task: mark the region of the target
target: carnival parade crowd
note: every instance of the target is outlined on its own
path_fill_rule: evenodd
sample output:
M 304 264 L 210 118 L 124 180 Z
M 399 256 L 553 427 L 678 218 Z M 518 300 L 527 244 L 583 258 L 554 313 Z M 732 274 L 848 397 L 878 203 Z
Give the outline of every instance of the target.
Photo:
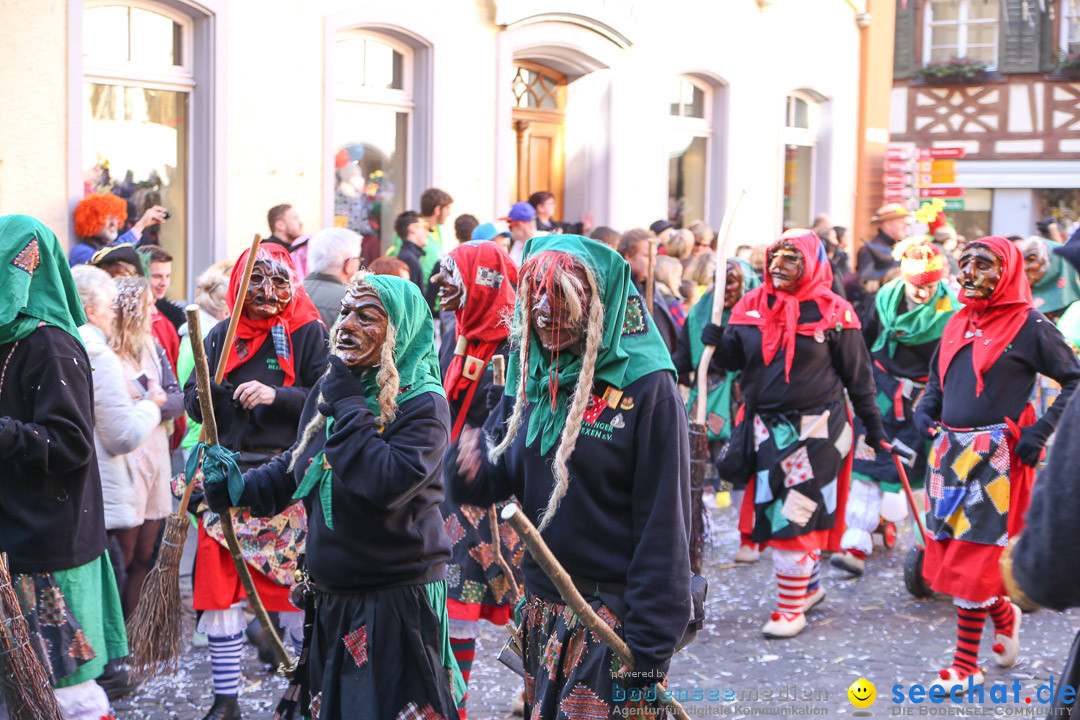
M 155 229 L 170 216 L 161 205 L 137 208 L 110 192 L 87 195 L 73 211 L 78 244 L 66 253 L 52 230 L 25 214 L 0 216 L 0 541 L 29 637 L 66 719 L 110 719 L 110 701 L 139 688 L 125 661 L 135 644 L 136 613 L 169 536 L 165 526 L 183 496 L 194 524 L 193 608 L 210 653 L 214 699 L 205 720 L 237 720 L 241 649 L 246 637 L 269 654 L 273 639 L 251 619 L 245 573 L 296 665 L 275 717 L 464 720 L 480 621 L 504 627 L 523 681 L 515 708 L 527 718 L 667 717 L 657 695 L 624 691 L 666 684 L 670 660 L 702 624 L 701 554 L 711 499 L 730 491 L 738 510 L 740 544 L 722 550 L 738 563 L 773 562 L 777 609 L 762 621 L 765 638 L 792 638 L 805 629 L 826 595 L 821 562 L 861 577 L 876 534 L 907 518 L 918 533 L 918 583 L 954 599 L 957 621 L 952 663 L 926 673 L 946 690 L 984 683 L 979 648 L 989 620 L 993 661 L 1006 668 L 1018 660 L 1024 607 L 1080 605 L 1080 555 L 1070 550 L 1080 497 L 1072 490 L 1080 411 L 1070 400 L 1080 381 L 1080 228 L 1066 241 L 1049 221 L 1033 237 L 958 238 L 942 211 L 917 219 L 901 205 L 887 203 L 873 218 L 877 233 L 848 265 L 846 230 L 820 215 L 809 229 L 789 228 L 777 239 L 718 238 L 703 222 L 626 230 L 556 222 L 555 196 L 540 192 L 491 223 L 452 213 L 452 195 L 433 187 L 393 221 L 394 241 L 385 254 L 376 236 L 336 226 L 306 236 L 295 207 L 270 208 L 267 239 L 200 272 L 188 313 L 170 299 L 172 256 L 157 244 Z M 518 504 L 565 573 L 557 574 L 502 512 Z M 622 660 L 583 615 L 595 616 L 627 644 L 634 662 Z M 568 605 L 567 585 L 581 593 L 587 609 Z

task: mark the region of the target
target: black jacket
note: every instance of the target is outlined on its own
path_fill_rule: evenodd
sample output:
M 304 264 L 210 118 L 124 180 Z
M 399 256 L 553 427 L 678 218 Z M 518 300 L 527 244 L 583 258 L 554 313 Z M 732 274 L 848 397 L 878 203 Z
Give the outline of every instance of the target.
M 0 393 L 0 551 L 8 553 L 13 573 L 50 572 L 72 569 L 92 561 L 104 552 L 106 543 L 102 493 L 95 451 L 93 384 L 90 362 L 81 340 L 60 329 L 49 326 L 36 329 L 20 342 L 0 346 L 0 367 L 6 366 L 4 384 Z

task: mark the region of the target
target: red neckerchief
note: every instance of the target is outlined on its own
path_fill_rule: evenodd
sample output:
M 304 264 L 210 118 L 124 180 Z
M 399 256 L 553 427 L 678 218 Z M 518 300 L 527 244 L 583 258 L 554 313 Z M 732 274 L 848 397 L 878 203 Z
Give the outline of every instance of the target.
M 498 347 L 509 335 L 508 318 L 513 311 L 516 297 L 514 288 L 518 281 L 518 271 L 508 254 L 492 241 L 465 242 L 449 253 L 457 265 L 466 293 L 464 305 L 455 310 L 457 349 L 445 375 L 444 387 L 450 400 L 457 400 L 463 392 L 467 393 L 452 429 L 451 440 L 455 440 L 468 413 L 478 381 Z M 468 374 L 473 375 L 473 380 L 466 376 L 466 361 L 469 363 Z
M 269 319 L 255 319 L 247 317 L 242 308 L 235 339 L 229 350 L 225 366 L 226 375 L 256 353 L 270 334 L 275 325 L 283 326 L 289 343 L 288 358 L 278 355 L 280 367 L 285 373 L 284 386 L 291 386 L 295 383 L 294 355 L 292 344 L 292 332 L 314 320 L 322 321 L 317 310 L 302 285 L 297 281 L 294 264 L 288 251 L 279 244 L 263 242 L 258 249 L 257 259 L 273 260 L 287 267 L 292 283 L 293 297 L 283 312 Z M 234 306 L 250 250 L 246 250 L 238 259 L 232 269 L 227 298 L 230 314 L 234 311 Z M 243 345 L 245 349 L 244 360 L 239 357 L 237 344 Z
M 833 277 L 832 268 L 819 237 L 811 230 L 791 229 L 769 247 L 766 257 L 765 279 L 763 285 L 744 295 L 732 310 L 730 324 L 756 326 L 762 331 L 762 353 L 765 364 L 769 366 L 780 349 L 784 348 L 785 378 L 790 382 L 790 371 L 794 356 L 796 335 L 812 336 L 830 327 L 858 329 L 862 326 L 850 303 L 831 290 Z M 780 241 L 790 241 L 803 255 L 804 271 L 793 293 L 775 290 L 768 269 L 768 257 Z M 813 300 L 821 313 L 822 319 L 811 323 L 799 324 L 799 303 Z
M 1001 236 L 987 236 L 974 242 L 988 247 L 1003 260 L 1003 271 L 1001 277 L 989 299 L 972 301 L 961 289 L 959 300 L 964 306 L 951 317 L 944 330 L 939 353 L 939 375 L 943 385 L 950 363 L 962 347 L 972 343 L 972 360 L 976 381 L 976 396 L 980 395 L 983 389 L 983 375 L 997 360 L 1013 340 L 1028 318 L 1029 312 L 1034 306 L 1033 299 L 1024 270 L 1023 256 L 1012 242 Z

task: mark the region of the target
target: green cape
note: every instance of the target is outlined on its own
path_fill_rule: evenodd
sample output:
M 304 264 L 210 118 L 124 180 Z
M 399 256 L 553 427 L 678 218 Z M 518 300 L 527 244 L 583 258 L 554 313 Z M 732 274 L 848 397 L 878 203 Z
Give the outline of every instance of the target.
M 594 372 L 594 381 L 621 389 L 651 372 L 665 370 L 676 376 L 668 351 L 654 323 L 648 318 L 644 302 L 633 288 L 629 265 L 617 252 L 599 242 L 577 235 L 550 235 L 531 239 L 524 249 L 523 263 L 542 252 L 555 251 L 571 255 L 585 263 L 595 277 L 605 310 L 603 334 Z M 533 403 L 526 439 L 527 446 L 540 436 L 540 454 L 546 454 L 556 443 L 566 422 L 569 402 L 582 367 L 582 356 L 567 352 L 559 354 L 557 369 L 553 366 L 551 353 L 542 348 L 535 330 L 530 327 L 525 392 L 527 401 Z M 514 348 L 508 361 L 507 388 L 516 388 L 519 376 L 519 348 Z M 517 328 L 528 321 L 528 297 L 519 292 L 515 306 L 514 323 Z M 552 399 L 549 383 L 557 378 L 557 388 Z
M 939 340 L 948 321 L 956 310 L 960 309 L 960 304 L 953 290 L 943 281 L 939 281 L 937 292 L 928 302 L 917 306 L 902 315 L 898 315 L 900 301 L 905 291 L 903 278 L 897 278 L 880 288 L 874 300 L 882 329 L 870 351 L 875 352 L 887 347 L 888 356 L 893 357 L 899 343 L 911 346 Z
M 25 338 L 42 322 L 63 329 L 81 341 L 77 328 L 87 322 L 70 270 L 66 256 L 55 234 L 38 220 L 26 215 L 7 215 L 0 218 L 0 344 L 13 343 Z
M 1057 312 L 1067 308 L 1073 303 L 1080 299 L 1080 278 L 1072 265 L 1054 251 L 1060 244 L 1047 240 L 1043 240 L 1049 249 L 1050 263 L 1048 269 L 1038 283 L 1031 287 L 1036 308 L 1044 314 Z

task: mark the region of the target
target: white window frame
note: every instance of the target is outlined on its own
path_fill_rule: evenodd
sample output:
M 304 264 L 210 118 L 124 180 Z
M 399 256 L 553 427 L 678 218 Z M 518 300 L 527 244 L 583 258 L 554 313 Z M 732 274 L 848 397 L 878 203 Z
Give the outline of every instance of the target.
M 934 21 L 933 16 L 934 0 L 930 0 L 926 5 L 926 12 L 924 12 L 924 36 L 922 60 L 923 65 L 931 64 L 932 50 L 938 47 L 950 47 L 948 46 L 932 46 L 933 28 L 957 25 L 957 46 L 953 57 L 966 58 L 968 53 L 968 27 L 972 24 L 991 24 L 994 28 L 994 60 L 990 63 L 989 70 L 997 70 L 1001 49 L 1001 4 L 1002 0 L 998 0 L 999 13 L 997 18 L 969 20 L 969 11 L 972 0 L 958 0 L 958 20 L 940 21 Z
M 1069 24 L 1068 19 L 1071 17 L 1080 19 L 1080 0 L 1062 0 L 1061 7 L 1061 17 L 1059 43 L 1059 48 L 1063 55 L 1069 54 L 1068 46 L 1072 43 L 1080 44 L 1080 26 L 1078 28 L 1076 37 L 1070 38 L 1069 33 Z
M 702 208 L 703 220 L 707 223 L 712 222 L 710 202 L 712 195 L 713 157 L 713 141 L 714 129 L 713 122 L 714 88 L 701 80 L 690 76 L 680 75 L 674 79 L 680 85 L 685 82 L 695 87 L 703 93 L 703 118 L 688 117 L 681 114 L 682 110 L 680 102 L 680 116 L 668 113 L 669 127 L 672 131 L 688 133 L 694 137 L 703 137 L 706 141 L 705 155 L 706 159 L 704 190 L 705 207 Z M 668 188 L 671 179 L 669 175 Z
M 193 68 L 193 57 L 194 51 L 192 18 L 165 5 L 143 0 L 84 0 L 83 11 L 106 7 L 122 7 L 147 11 L 167 18 L 181 26 L 181 48 L 182 64 L 170 67 L 148 68 L 131 60 L 109 63 L 95 63 L 91 58 L 83 61 L 83 78 L 85 82 L 142 87 L 169 90 L 190 91 L 196 85 Z
M 781 133 L 781 151 L 779 155 L 779 187 L 777 196 L 780 200 L 779 205 L 779 225 L 782 229 L 784 212 L 783 204 L 786 164 L 786 152 L 788 144 L 810 148 L 810 164 L 809 175 L 811 179 L 809 205 L 811 217 L 818 199 L 818 145 L 821 125 L 822 109 L 819 100 L 806 93 L 796 90 L 788 93 L 784 100 L 784 127 Z M 793 103 L 788 103 L 791 99 L 804 102 L 807 106 L 807 129 L 794 126 L 794 116 Z

